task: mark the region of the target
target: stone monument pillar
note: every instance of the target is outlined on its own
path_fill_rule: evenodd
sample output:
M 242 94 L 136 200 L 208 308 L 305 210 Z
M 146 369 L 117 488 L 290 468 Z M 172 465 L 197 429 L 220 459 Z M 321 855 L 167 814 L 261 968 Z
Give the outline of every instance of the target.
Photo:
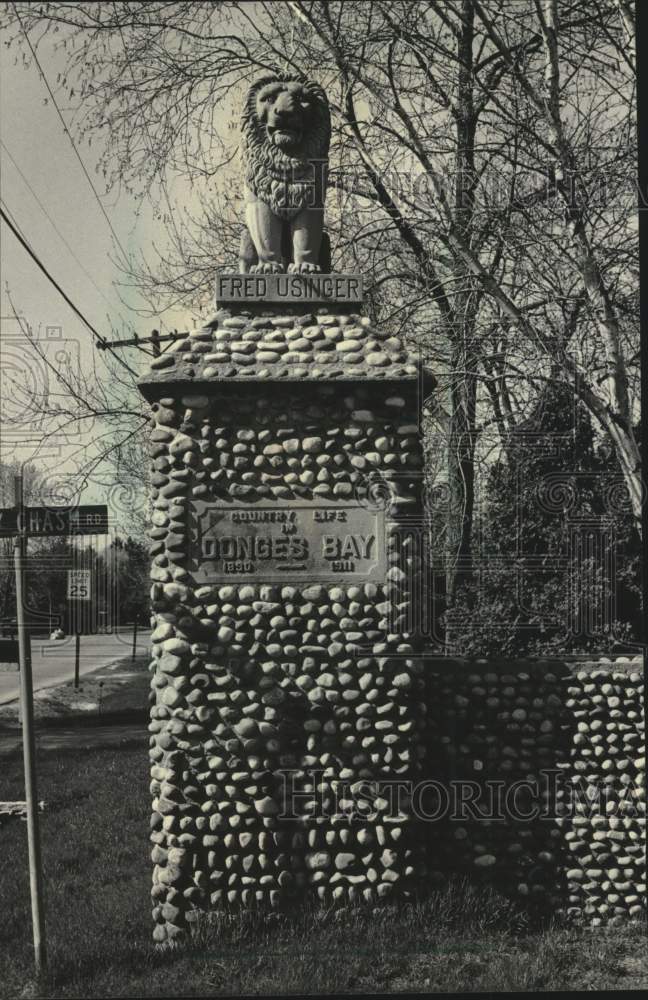
M 295 252 L 290 274 L 271 266 L 272 248 L 263 244 L 248 272 L 218 276 L 215 318 L 153 363 L 139 384 L 152 409 L 152 606 L 154 614 L 151 713 L 153 912 L 156 942 L 176 938 L 200 909 L 293 906 L 310 896 L 326 905 L 371 904 L 412 894 L 421 883 L 424 857 L 406 789 L 420 774 L 425 717 L 415 627 L 420 572 L 421 444 L 419 429 L 419 370 L 399 339 L 372 327 L 362 312 L 362 281 L 359 275 L 321 274 Z M 292 107 L 280 84 L 275 99 Z

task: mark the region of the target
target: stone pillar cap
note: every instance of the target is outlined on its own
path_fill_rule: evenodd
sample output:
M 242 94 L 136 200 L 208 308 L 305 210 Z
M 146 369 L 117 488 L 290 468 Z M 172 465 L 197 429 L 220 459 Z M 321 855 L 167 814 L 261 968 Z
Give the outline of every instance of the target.
M 148 372 L 139 379 L 139 388 L 147 398 L 153 398 L 171 384 L 203 392 L 212 384 L 236 383 L 253 381 L 276 382 L 323 382 L 350 381 L 413 382 L 424 376 L 428 388 L 434 386 L 434 379 L 423 367 L 417 356 L 406 347 L 402 338 L 372 327 L 368 318 L 342 307 L 304 313 L 304 305 L 282 309 L 256 306 L 242 308 L 222 308 L 202 326 L 192 331 L 171 350 L 154 359 Z

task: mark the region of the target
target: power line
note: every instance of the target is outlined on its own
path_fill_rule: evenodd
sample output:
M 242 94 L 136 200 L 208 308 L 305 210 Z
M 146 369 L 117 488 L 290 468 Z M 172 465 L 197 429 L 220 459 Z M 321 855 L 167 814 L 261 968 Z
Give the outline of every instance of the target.
M 109 307 L 111 305 L 105 294 L 98 286 L 92 277 L 78 258 L 74 251 L 61 232 L 36 193 L 22 170 L 4 141 L 0 137 L 0 144 L 6 153 L 25 184 L 62 242 L 66 247 L 73 258 L 81 270 L 86 276 L 97 292 L 102 297 Z M 132 324 L 128 323 L 120 313 L 123 322 L 132 328 Z M 5 210 L 9 212 L 5 202 Z
M 20 233 L 18 226 L 14 224 L 5 210 L 0 205 L 0 216 L 7 225 L 41 271 L 55 288 L 73 311 L 90 331 L 99 343 L 104 343 L 105 339 L 86 318 L 69 297 L 40 260 L 27 241 Z M 127 369 L 132 376 L 137 377 L 137 373 L 110 349 L 111 354 Z
M 11 3 L 15 14 L 30 51 L 52 101 L 63 127 L 95 198 L 126 263 L 128 262 L 129 258 L 115 231 L 105 208 L 100 199 L 95 187 L 71 135 L 46 76 L 17 9 L 15 3 Z M 179 237 L 165 181 L 162 176 L 162 188 L 170 215 L 171 222 L 177 238 Z M 146 119 L 144 123 L 152 154 L 154 147 Z M 126 51 L 121 25 L 118 25 L 123 47 Z M 134 85 L 136 84 L 132 68 L 129 63 L 130 74 Z M 162 327 L 166 325 L 160 315 L 159 320 Z
M 99 341 L 103 342 L 104 339 L 79 310 L 42 263 L 30 246 L 19 230 L 17 224 L 13 223 L 9 216 L 9 211 L 0 207 L 0 216 L 10 228 L 18 240 L 50 282 L 82 321 Z
M 82 159 L 60 110 L 53 92 L 43 70 L 18 11 L 14 2 L 13 9 L 34 60 L 62 124 L 77 159 L 82 169 L 99 207 L 106 220 L 114 239 L 122 254 L 125 262 L 129 259 L 117 235 L 104 206 L 101 201 L 91 178 Z
M 7 213 L 11 221 L 23 239 L 26 239 L 25 235 L 19 225 L 17 221 L 13 215 L 4 201 L 0 195 L 0 200 L 4 205 Z

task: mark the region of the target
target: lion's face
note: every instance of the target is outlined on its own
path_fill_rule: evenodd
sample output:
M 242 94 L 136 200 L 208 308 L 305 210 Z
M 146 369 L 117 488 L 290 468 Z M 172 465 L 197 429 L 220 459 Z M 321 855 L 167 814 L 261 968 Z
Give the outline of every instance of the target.
M 256 96 L 256 113 L 258 121 L 265 129 L 268 141 L 290 155 L 296 155 L 302 143 L 303 137 L 312 124 L 313 114 L 313 100 L 303 85 L 297 81 L 275 81 L 262 87 Z
M 242 117 L 242 140 L 241 147 L 247 188 L 268 205 L 277 216 L 287 219 L 292 218 L 305 206 L 323 205 L 326 187 L 326 172 L 331 131 L 330 110 L 324 89 L 315 82 L 300 78 L 273 74 L 262 78 L 253 84 L 248 92 Z

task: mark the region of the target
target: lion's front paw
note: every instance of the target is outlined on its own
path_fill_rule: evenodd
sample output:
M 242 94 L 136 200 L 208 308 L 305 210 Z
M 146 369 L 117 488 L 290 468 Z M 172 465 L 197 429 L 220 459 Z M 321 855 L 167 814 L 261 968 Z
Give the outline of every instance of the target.
M 281 263 L 273 262 L 260 262 L 250 268 L 251 273 L 266 274 L 275 274 L 284 273 L 284 269 Z
M 299 263 L 291 263 L 288 268 L 289 272 L 294 273 L 311 274 L 320 273 L 321 270 L 319 266 L 310 262 L 303 262 Z

